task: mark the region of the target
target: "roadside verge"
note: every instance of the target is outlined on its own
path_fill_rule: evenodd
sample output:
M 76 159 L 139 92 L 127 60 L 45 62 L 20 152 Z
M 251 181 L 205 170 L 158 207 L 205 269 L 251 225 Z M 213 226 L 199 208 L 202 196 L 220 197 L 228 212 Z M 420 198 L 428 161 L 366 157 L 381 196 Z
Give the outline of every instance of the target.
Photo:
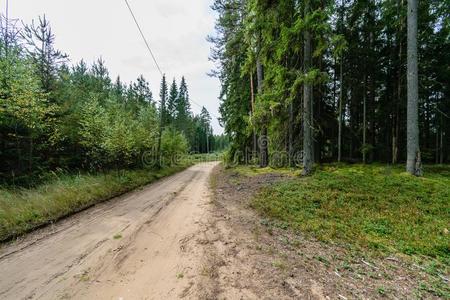
M 0 242 L 5 242 L 74 214 L 95 205 L 126 193 L 135 189 L 151 183 L 159 179 L 181 171 L 193 164 L 183 164 L 177 166 L 169 167 L 159 170 L 142 169 L 138 170 L 124 170 L 119 173 L 112 171 L 107 173 L 94 175 L 90 174 L 82 174 L 58 176 L 55 180 L 30 189 L 0 189 Z

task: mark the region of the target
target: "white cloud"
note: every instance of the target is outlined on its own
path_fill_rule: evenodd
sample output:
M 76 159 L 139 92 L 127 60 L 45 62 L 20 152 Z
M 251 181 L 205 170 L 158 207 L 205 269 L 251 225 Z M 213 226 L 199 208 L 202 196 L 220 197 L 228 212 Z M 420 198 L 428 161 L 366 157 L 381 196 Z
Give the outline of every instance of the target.
M 127 83 L 142 74 L 149 80 L 154 94 L 159 95 L 160 76 L 144 44 L 123 0 L 63 0 L 14 0 L 9 3 L 11 17 L 22 19 L 26 23 L 45 13 L 50 21 L 56 37 L 56 44 L 59 49 L 69 54 L 72 62 L 85 59 L 88 63 L 101 56 L 105 60 L 113 78 L 119 75 Z M 150 44 L 158 62 L 170 81 L 175 77 L 179 79 L 183 74 L 188 82 L 192 99 L 209 110 L 212 115 L 218 116 L 218 99 L 220 85 L 217 79 L 205 75 L 214 67 L 208 60 L 210 46 L 205 38 L 214 31 L 214 16 L 210 10 L 211 0 L 128 0 Z M 217 120 L 213 119 L 214 132 L 222 132 Z M 191 105 L 194 112 L 201 111 L 196 105 Z M 2 12 L 5 9 L 2 3 Z

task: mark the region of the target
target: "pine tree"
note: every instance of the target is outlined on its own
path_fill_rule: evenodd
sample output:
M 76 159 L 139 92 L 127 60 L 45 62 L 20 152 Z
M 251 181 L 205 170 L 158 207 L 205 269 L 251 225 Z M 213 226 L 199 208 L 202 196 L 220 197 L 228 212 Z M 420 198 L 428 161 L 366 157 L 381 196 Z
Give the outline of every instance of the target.
M 303 175 L 310 175 L 312 172 L 313 163 L 312 136 L 312 121 L 313 117 L 312 113 L 313 99 L 312 82 L 307 79 L 304 84 L 303 113 L 303 165 Z M 304 62 L 304 69 L 306 77 L 311 70 L 312 60 L 312 48 L 311 29 L 306 24 L 307 27 L 304 32 L 304 54 L 303 58 Z M 311 0 L 306 0 L 304 11 L 305 9 L 304 17 L 305 19 L 309 17 L 311 12 L 310 11 Z
M 407 114 L 407 162 L 406 169 L 411 175 L 422 176 L 421 163 L 421 159 L 419 147 L 419 134 L 418 111 L 418 67 L 417 44 L 417 0 L 408 0 L 408 36 L 407 43 L 408 41 L 407 76 L 408 97 Z
M 25 25 L 22 36 L 27 45 L 27 51 L 33 60 L 37 67 L 38 76 L 40 77 L 43 90 L 47 93 L 53 91 L 54 86 L 56 79 L 56 74 L 60 65 L 67 60 L 67 55 L 54 48 L 55 38 L 51 28 L 50 24 L 45 15 L 43 17 L 39 17 L 38 23 L 36 26 L 34 19 L 30 25 Z

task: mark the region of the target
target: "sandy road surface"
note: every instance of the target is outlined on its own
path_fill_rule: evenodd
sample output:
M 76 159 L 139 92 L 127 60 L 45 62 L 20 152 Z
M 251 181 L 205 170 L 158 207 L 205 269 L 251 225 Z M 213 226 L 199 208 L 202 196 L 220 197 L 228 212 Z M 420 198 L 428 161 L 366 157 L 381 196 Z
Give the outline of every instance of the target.
M 207 218 L 209 201 L 208 178 L 211 171 L 217 163 L 202 163 L 139 190 L 96 206 L 56 224 L 29 235 L 23 240 L 4 246 L 0 250 L 0 299 L 151 299 L 198 298 L 196 288 L 202 263 L 202 249 L 192 242 L 202 231 Z

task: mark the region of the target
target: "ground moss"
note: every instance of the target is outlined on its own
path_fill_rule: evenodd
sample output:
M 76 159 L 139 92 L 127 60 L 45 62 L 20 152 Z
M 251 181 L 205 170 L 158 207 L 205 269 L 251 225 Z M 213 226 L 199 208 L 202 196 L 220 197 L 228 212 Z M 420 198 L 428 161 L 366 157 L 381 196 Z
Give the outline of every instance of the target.
M 290 176 L 285 180 L 263 189 L 252 201 L 252 206 L 264 215 L 285 222 L 294 229 L 309 233 L 320 240 L 339 242 L 360 248 L 373 250 L 373 252 L 415 254 L 436 258 L 448 265 L 450 254 L 449 222 L 450 218 L 450 166 L 433 166 L 425 167 L 425 176 L 420 178 L 411 176 L 405 173 L 402 167 L 375 165 L 326 165 L 317 168 L 314 174 L 309 177 Z M 248 176 L 264 172 L 264 170 L 255 171 L 248 167 L 239 167 L 236 171 Z M 289 172 L 282 169 L 283 173 Z

